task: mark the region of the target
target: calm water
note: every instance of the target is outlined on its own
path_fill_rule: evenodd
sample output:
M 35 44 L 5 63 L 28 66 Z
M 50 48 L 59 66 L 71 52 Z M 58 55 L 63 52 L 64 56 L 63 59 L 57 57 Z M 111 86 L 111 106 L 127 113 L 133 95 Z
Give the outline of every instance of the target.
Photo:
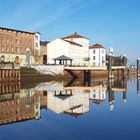
M 140 79 L 132 78 L 121 80 L 123 79 L 117 79 L 108 83 L 107 79 L 99 78 L 101 79 L 93 79 L 89 87 L 81 80 L 78 80 L 59 83 L 54 81 L 45 83 L 41 83 L 29 85 L 17 83 L 4 83 L 0 85 L 0 92 L 1 90 L 0 99 L 0 140 L 5 140 L 18 139 L 23 140 L 27 139 L 38 140 L 55 140 L 53 139 L 62 140 L 106 140 L 115 140 L 140 140 L 140 97 L 139 95 Z

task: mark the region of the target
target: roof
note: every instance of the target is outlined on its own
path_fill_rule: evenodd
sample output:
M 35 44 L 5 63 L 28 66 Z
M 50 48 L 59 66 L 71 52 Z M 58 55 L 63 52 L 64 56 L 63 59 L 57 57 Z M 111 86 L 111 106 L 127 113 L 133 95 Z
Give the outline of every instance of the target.
M 18 32 L 24 33 L 31 34 L 39 33 L 40 34 L 39 32 L 31 32 L 19 30 L 8 28 L 0 27 L 1 30 L 5 30 Z
M 64 113 L 77 118 L 78 117 L 85 114 L 87 112 L 83 113 L 70 112 L 65 111 Z
M 48 46 L 46 45 L 50 42 L 46 41 L 40 41 L 40 45 L 43 46 Z
M 89 49 L 93 49 L 104 48 L 101 44 L 97 44 L 90 46 Z
M 73 45 L 76 45 L 81 47 L 83 46 L 75 42 L 62 39 L 65 41 Z
M 61 39 L 63 39 L 76 38 L 84 38 L 90 40 L 88 38 L 80 35 L 75 32 L 74 34 L 67 36 Z
M 97 99 L 93 99 L 93 101 L 95 104 L 99 104 L 103 102 L 104 100 Z
M 62 55 L 56 58 L 53 59 L 55 60 L 71 60 L 73 59 L 64 55 Z

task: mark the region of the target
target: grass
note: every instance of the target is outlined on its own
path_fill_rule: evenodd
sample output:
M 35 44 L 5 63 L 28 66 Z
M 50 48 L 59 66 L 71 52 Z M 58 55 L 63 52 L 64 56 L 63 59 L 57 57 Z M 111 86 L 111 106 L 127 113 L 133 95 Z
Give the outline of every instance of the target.
M 40 72 L 33 68 L 21 67 L 21 70 L 20 68 L 21 75 L 26 75 L 31 74 L 29 75 L 34 74 L 40 74 Z

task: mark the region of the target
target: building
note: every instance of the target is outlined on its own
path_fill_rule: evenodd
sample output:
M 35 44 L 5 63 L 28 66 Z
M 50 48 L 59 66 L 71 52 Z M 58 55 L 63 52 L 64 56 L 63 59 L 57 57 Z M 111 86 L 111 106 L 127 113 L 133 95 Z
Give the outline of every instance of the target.
M 112 59 L 112 65 L 115 66 L 125 66 L 123 65 L 127 66 L 127 60 L 128 60 L 126 56 L 113 56 Z M 106 55 L 106 60 L 109 61 L 109 57 L 110 56 Z
M 90 62 L 90 65 L 93 66 L 105 66 L 106 64 L 106 52 L 105 48 L 101 45 L 100 44 L 96 44 L 89 47 Z
M 48 42 L 47 49 L 47 56 L 48 54 L 47 63 L 50 64 L 55 64 L 74 65 L 86 65 L 88 64 L 89 56 L 89 39 L 80 35 L 76 33 L 69 36 L 62 38 L 58 38 L 49 43 Z M 60 59 L 61 57 L 62 59 L 61 61 Z M 57 59 L 58 57 L 59 59 Z
M 6 28 L 0 27 L 0 61 L 13 62 L 20 63 L 22 67 L 23 66 L 33 64 L 38 64 L 40 63 L 38 57 L 39 59 L 40 53 L 40 33 L 36 32 L 30 32 L 18 30 Z
M 50 42 L 44 41 L 40 41 L 40 61 L 39 59 L 40 63 L 41 64 L 42 64 L 46 65 L 47 63 L 47 44 Z

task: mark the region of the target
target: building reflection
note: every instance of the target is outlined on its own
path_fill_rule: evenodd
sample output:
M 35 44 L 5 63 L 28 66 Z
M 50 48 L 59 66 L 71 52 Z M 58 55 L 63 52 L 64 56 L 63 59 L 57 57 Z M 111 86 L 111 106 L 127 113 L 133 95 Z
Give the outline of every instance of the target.
M 49 91 L 48 93 L 48 97 L 47 104 L 48 102 L 47 106 L 48 104 L 47 108 L 57 113 L 68 113 L 70 115 L 77 116 L 85 113 L 89 111 L 89 95 L 88 93 L 84 93 L 80 91 L 64 90 L 62 91 Z
M 100 78 L 98 79 L 91 80 L 91 86 L 84 85 L 84 81 L 77 79 L 73 79 L 72 81 L 62 82 L 55 82 L 41 83 L 32 87 L 27 87 L 29 88 L 24 87 L 23 86 L 21 90 L 20 87 L 21 87 L 19 82 L 11 83 L 1 83 L 0 86 L 0 124 L 5 124 L 34 119 L 40 119 L 41 113 L 40 115 L 41 109 L 48 109 L 58 114 L 62 113 L 77 117 L 86 113 L 89 112 L 89 106 L 95 104 L 99 105 L 100 104 L 106 101 L 108 101 L 110 111 L 114 110 L 115 95 L 117 91 L 121 92 L 123 93 L 119 95 L 122 96 L 124 102 L 126 102 L 127 98 L 126 92 L 127 88 L 127 81 L 125 78 L 121 79 L 117 79 L 110 81 L 107 79 Z M 139 91 L 139 87 L 140 79 L 138 79 L 137 82 L 137 91 Z
M 1 82 L 0 92 L 1 90 L 0 99 L 0 124 L 4 124 L 16 122 L 23 121 L 31 119 L 39 119 L 40 117 L 40 96 L 36 95 L 33 89 L 20 89 L 20 83 L 7 83 L 2 84 Z
M 126 77 L 122 77 L 121 79 L 117 78 L 116 80 L 108 81 L 108 94 L 109 108 L 111 112 L 114 108 L 115 97 L 115 93 L 113 92 L 117 91 L 115 92 L 120 91 L 124 94 L 122 95 L 123 97 L 123 102 L 125 103 L 127 100 L 126 95 L 127 85 L 127 81 Z
M 90 98 L 88 98 L 94 102 L 92 103 L 98 104 L 102 103 L 106 98 L 106 90 L 102 89 L 103 90 L 99 89 L 94 89 L 96 90 L 91 90 L 90 93 Z M 103 87 L 101 84 L 99 87 Z
M 127 81 L 126 77 L 117 77 L 117 78 L 110 81 L 111 80 L 107 80 L 109 79 L 105 77 L 104 79 L 102 78 L 97 78 L 92 80 L 90 84 L 92 85 L 90 87 L 86 87 L 88 86 L 83 84 L 85 83 L 81 80 L 77 80 L 77 78 L 73 84 L 72 82 L 71 86 L 69 85 L 68 85 L 69 87 L 66 86 L 65 90 L 66 89 L 75 89 L 79 90 L 84 91 L 88 90 L 89 92 L 89 99 L 93 102 L 91 103 L 100 104 L 105 101 L 108 96 L 109 108 L 111 112 L 114 108 L 115 96 L 116 93 L 114 92 L 122 92 L 123 103 L 124 102 L 128 101 L 127 100 L 126 95 L 127 85 Z M 64 84 L 67 85 L 66 83 Z

